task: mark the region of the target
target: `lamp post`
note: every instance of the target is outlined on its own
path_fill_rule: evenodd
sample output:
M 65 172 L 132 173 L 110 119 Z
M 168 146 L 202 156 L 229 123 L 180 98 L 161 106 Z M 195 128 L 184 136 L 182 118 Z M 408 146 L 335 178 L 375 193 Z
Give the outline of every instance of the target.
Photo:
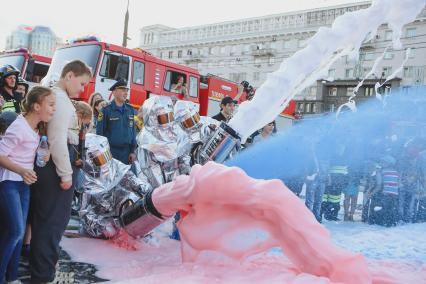
M 122 45 L 123 47 L 127 47 L 128 34 L 128 30 L 129 12 L 129 1 L 131 0 L 128 0 L 127 3 L 127 8 L 125 16 L 124 26 L 123 37 Z

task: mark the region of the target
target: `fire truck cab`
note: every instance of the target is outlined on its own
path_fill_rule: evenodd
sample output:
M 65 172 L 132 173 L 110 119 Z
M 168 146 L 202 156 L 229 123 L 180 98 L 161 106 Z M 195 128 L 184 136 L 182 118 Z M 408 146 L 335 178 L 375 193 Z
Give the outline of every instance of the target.
M 48 72 L 49 67 L 51 62 L 51 58 L 31 53 L 25 48 L 20 48 L 20 49 L 4 51 L 5 52 L 0 53 L 0 66 L 8 65 L 8 64 L 12 65 L 21 71 L 21 77 L 30 83 L 38 84 L 45 77 Z
M 98 41 L 94 38 L 90 38 L 75 41 L 71 44 L 57 49 L 53 57 L 51 67 L 46 77 L 47 83 L 59 80 L 61 70 L 66 63 L 72 60 L 79 59 L 86 63 L 93 70 L 93 76 L 90 82 L 82 94 L 80 94 L 80 99 L 87 101 L 90 95 L 94 92 L 99 92 L 108 101 L 110 97 L 109 88 L 119 79 L 123 79 L 127 81 L 129 90 L 129 103 L 136 108 L 140 107 L 147 98 L 152 95 L 158 95 L 175 96 L 179 99 L 183 99 L 183 95 L 172 88 L 176 84 L 181 76 L 187 89 L 188 98 L 186 99 L 200 104 L 199 91 L 199 84 L 200 76 L 197 70 L 160 59 L 140 49 L 129 49 L 120 46 Z

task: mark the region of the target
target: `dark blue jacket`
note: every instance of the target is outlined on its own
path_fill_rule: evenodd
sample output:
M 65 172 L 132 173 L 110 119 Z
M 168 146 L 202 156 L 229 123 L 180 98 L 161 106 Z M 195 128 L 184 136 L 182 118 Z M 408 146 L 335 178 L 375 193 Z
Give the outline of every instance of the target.
M 96 128 L 96 134 L 104 136 L 108 139 L 111 148 L 118 147 L 122 148 L 129 147 L 131 153 L 135 152 L 136 144 L 136 132 L 134 120 L 135 112 L 132 106 L 126 103 L 122 107 L 118 107 L 114 100 L 110 104 L 103 108 L 98 117 Z

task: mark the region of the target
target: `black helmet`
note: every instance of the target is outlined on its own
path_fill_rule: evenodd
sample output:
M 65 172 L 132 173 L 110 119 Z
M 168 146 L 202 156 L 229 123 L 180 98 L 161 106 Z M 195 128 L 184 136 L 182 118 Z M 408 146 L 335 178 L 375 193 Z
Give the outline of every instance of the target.
M 20 75 L 20 71 L 15 67 L 11 65 L 5 65 L 1 67 L 0 68 L 0 87 L 3 87 L 4 85 L 4 79 L 9 76 L 14 75 L 17 77 Z
M 25 86 L 25 93 L 27 93 L 29 88 L 29 83 L 24 79 L 20 76 L 19 75 L 16 85 L 21 85 Z

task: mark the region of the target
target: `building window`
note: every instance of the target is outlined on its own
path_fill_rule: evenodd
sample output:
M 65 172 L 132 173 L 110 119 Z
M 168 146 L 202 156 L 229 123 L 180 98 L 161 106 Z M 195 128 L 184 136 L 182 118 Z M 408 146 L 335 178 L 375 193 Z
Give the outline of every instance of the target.
M 163 58 L 163 52 L 160 52 L 159 55 L 160 58 Z
M 178 58 L 182 58 L 182 50 L 178 50 L 178 55 L 177 56 Z M 170 57 L 169 56 L 169 58 L 170 58 Z
M 274 57 L 270 57 L 269 60 L 269 65 L 274 65 L 275 63 L 275 58 Z
M 173 58 L 173 51 L 169 51 L 168 56 L 169 59 Z
M 317 111 L 316 104 L 314 103 L 312 103 L 312 113 L 316 113 Z
M 298 111 L 303 113 L 304 111 L 304 103 L 299 103 L 298 106 Z
M 311 104 L 310 103 L 306 103 L 305 107 L 305 111 L 306 113 L 310 113 L 311 111 Z
M 305 39 L 300 39 L 298 42 L 298 47 L 301 48 L 305 47 L 307 44 L 307 40 Z
M 412 66 L 406 66 L 408 67 L 404 67 L 404 77 L 408 78 L 412 78 L 413 76 L 414 67 Z
M 375 91 L 374 87 L 365 87 L 365 91 L 364 95 L 367 97 L 373 96 Z
M 285 40 L 283 43 L 283 47 L 284 49 L 288 49 L 292 48 L 292 44 L 291 40 Z
M 393 59 L 394 55 L 392 52 L 387 51 L 386 53 L 385 51 L 384 58 L 384 59 L 388 60 Z
M 337 87 L 332 87 L 334 88 L 330 88 L 329 91 L 329 96 L 337 96 Z
M 258 81 L 260 78 L 260 72 L 254 72 L 253 75 L 253 79 L 254 81 Z
M 188 50 L 187 51 L 187 55 L 191 56 L 192 54 L 192 50 L 190 49 Z
M 415 37 L 416 35 L 416 33 L 417 29 L 415 28 L 407 28 L 406 33 L 406 37 Z
M 354 87 L 348 87 L 346 91 L 346 96 L 348 96 L 349 97 L 354 95 Z
M 353 69 L 351 68 L 349 68 L 345 70 L 345 78 L 352 78 L 353 76 Z
M 407 56 L 412 59 L 413 58 L 415 58 L 416 54 L 416 49 L 415 48 L 411 48 L 410 51 L 409 55 Z
M 392 71 L 392 67 L 384 67 L 383 66 L 382 71 L 385 77 L 387 77 L 391 75 Z
M 392 40 L 393 34 L 393 32 L 391 31 L 386 31 L 385 34 L 385 40 Z

